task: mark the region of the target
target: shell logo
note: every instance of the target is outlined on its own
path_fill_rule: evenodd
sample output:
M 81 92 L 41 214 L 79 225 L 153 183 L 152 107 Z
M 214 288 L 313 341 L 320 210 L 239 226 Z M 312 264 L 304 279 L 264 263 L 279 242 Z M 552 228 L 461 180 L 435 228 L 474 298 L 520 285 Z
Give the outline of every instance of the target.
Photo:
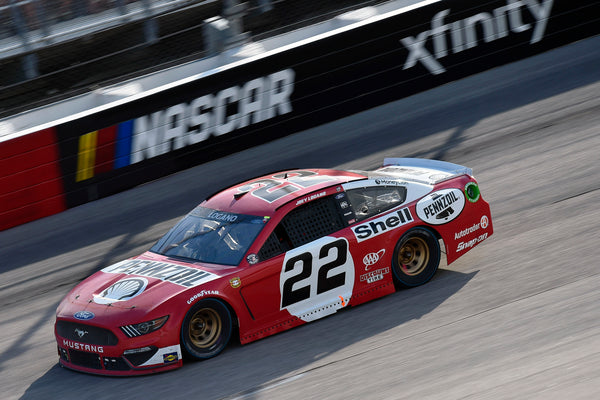
M 107 288 L 98 295 L 94 295 L 94 302 L 98 304 L 109 304 L 121 301 L 127 301 L 141 294 L 145 289 L 148 283 L 147 279 L 140 277 L 130 278 L 120 280 Z

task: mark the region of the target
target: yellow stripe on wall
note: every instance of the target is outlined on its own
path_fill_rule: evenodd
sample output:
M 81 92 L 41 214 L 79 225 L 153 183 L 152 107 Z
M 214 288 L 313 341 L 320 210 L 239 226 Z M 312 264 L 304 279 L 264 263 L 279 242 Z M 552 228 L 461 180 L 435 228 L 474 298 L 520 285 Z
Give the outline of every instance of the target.
M 77 182 L 92 178 L 94 175 L 95 158 L 96 154 L 97 137 L 98 131 L 94 131 L 81 136 L 80 135 L 79 141 L 78 158 L 77 165 L 76 182 Z

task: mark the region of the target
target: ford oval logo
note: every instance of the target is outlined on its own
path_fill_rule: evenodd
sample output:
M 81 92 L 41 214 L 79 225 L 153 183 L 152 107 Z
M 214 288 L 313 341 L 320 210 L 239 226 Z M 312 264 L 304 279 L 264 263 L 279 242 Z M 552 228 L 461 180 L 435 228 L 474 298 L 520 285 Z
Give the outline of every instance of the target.
M 96 315 L 92 312 L 90 311 L 78 311 L 73 315 L 74 317 L 75 318 L 79 320 L 89 320 L 94 318 L 95 316 Z

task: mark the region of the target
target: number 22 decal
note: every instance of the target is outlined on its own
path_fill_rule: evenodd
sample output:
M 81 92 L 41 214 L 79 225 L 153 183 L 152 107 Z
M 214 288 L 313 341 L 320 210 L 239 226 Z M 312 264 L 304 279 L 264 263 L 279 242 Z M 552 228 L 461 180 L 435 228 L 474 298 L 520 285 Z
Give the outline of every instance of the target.
M 348 242 L 343 238 L 326 237 L 312 243 L 308 249 L 296 254 L 288 254 L 285 259 L 281 276 L 281 309 L 303 303 L 309 309 L 313 302 L 318 303 L 318 299 L 329 298 L 337 298 L 340 294 L 347 295 L 347 290 L 351 293 L 354 280 L 354 265 L 348 251 Z

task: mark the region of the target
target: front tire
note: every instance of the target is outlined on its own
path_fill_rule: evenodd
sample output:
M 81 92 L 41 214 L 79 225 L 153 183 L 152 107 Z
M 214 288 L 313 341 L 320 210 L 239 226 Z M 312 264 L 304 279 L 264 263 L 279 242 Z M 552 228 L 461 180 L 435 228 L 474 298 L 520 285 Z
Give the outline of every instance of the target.
M 195 304 L 187 313 L 181 327 L 181 341 L 185 354 L 190 358 L 198 360 L 208 359 L 217 355 L 225 348 L 229 341 L 232 333 L 232 320 L 231 313 L 226 305 L 221 301 L 217 299 L 204 299 Z
M 399 241 L 396 245 L 393 256 L 392 265 L 395 284 L 400 288 L 406 288 L 418 286 L 424 284 L 430 280 L 436 272 L 438 268 L 440 260 L 441 252 L 439 243 L 435 235 L 429 230 L 425 228 L 415 228 L 406 233 Z

